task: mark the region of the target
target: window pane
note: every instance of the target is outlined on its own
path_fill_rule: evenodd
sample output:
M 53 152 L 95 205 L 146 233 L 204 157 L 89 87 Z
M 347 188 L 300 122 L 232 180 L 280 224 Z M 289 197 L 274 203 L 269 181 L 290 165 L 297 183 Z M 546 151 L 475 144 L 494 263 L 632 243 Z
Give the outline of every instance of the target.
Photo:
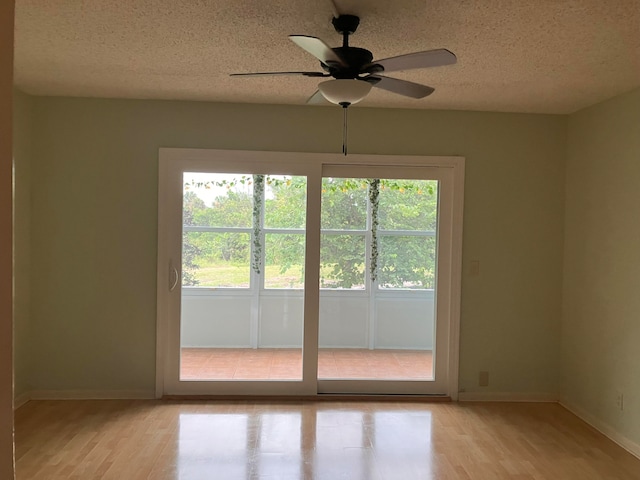
M 435 231 L 437 218 L 437 181 L 431 180 L 393 180 L 385 179 L 381 181 L 379 192 L 379 205 L 378 216 L 380 229 L 389 230 L 410 230 Z
M 379 252 L 378 279 L 380 288 L 429 289 L 433 289 L 435 284 L 435 272 L 436 244 L 435 237 L 411 236 L 385 236 L 379 237 Z
M 244 174 L 228 174 L 185 172 L 183 179 L 184 192 L 183 205 L 183 224 L 191 226 L 234 227 L 252 227 L 253 186 L 253 176 Z
M 304 270 L 305 234 L 277 234 L 269 233 L 265 235 L 265 288 L 277 289 L 284 288 L 293 288 L 300 289 L 304 288 Z
M 250 235 L 246 233 L 184 232 L 183 237 L 183 253 L 182 282 L 183 286 L 248 288 L 250 276 Z
M 266 228 L 275 228 L 304 229 L 306 224 L 306 177 L 300 176 L 267 176 L 265 179 L 265 219 L 264 224 Z
M 321 235 L 321 246 L 320 259 L 321 263 L 320 276 L 320 288 L 349 289 L 365 289 L 365 239 L 364 235 Z
M 321 214 L 322 218 L 321 228 L 326 229 L 338 229 L 351 230 L 355 229 L 364 230 L 366 226 L 367 204 L 367 179 L 355 179 L 333 178 L 328 177 L 323 179 L 322 200 Z

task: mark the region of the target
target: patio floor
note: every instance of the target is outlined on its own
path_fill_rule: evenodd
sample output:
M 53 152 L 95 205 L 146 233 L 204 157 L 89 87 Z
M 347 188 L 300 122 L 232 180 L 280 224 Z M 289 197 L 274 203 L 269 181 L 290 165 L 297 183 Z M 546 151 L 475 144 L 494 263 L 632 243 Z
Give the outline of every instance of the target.
M 181 380 L 248 380 L 252 379 L 279 380 L 300 380 L 302 376 L 302 349 L 200 348 L 183 348 L 181 352 Z M 433 379 L 432 366 L 432 352 L 424 350 L 379 350 L 357 349 L 319 349 L 318 364 L 318 378 L 327 379 L 386 379 L 429 380 Z

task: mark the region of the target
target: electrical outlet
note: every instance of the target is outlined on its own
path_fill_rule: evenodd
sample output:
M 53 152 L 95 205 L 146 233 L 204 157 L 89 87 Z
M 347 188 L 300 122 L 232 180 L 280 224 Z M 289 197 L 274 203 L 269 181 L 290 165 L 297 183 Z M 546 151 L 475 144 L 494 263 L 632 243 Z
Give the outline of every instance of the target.
M 485 387 L 489 385 L 489 372 L 487 371 L 483 371 L 479 372 L 479 386 L 485 386 Z
M 619 410 L 622 411 L 624 410 L 624 396 L 622 393 L 618 393 L 616 397 L 616 405 Z

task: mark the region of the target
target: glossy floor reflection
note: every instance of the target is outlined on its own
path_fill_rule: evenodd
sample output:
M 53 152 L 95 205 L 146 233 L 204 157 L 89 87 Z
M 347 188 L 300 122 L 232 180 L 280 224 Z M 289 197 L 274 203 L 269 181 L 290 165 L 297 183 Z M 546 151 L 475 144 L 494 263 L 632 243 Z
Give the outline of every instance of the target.
M 153 480 L 242 479 L 375 479 L 564 479 L 640 479 L 640 462 L 557 404 L 446 404 L 374 402 L 308 402 L 304 403 L 113 401 L 33 401 L 19 409 L 16 415 L 17 479 L 149 479 Z

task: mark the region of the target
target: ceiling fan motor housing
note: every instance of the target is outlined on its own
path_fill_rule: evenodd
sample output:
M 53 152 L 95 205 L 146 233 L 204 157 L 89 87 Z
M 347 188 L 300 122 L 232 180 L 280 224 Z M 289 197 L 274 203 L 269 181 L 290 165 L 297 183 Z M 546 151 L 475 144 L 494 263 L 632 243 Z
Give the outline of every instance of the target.
M 346 46 L 348 47 L 337 47 L 332 49 L 339 57 L 343 59 L 346 65 L 335 64 L 332 62 L 328 65 L 321 62 L 321 67 L 335 78 L 340 79 L 351 79 L 355 78 L 362 72 L 362 68 L 372 62 L 373 56 L 370 51 L 362 48 Z

